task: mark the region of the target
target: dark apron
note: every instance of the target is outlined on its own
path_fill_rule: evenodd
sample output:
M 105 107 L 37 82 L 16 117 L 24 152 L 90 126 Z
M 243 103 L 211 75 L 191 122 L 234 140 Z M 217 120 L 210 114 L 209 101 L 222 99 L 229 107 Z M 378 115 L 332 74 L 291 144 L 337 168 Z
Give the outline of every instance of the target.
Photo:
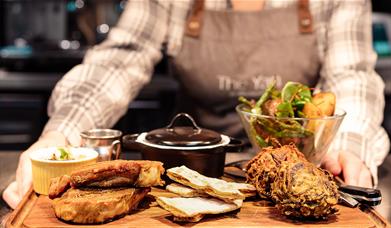
M 272 80 L 276 80 L 279 87 L 288 81 L 297 81 L 314 87 L 318 79 L 319 61 L 315 34 L 312 31 L 312 20 L 309 10 L 308 0 L 299 0 L 297 5 L 278 9 L 267 9 L 255 12 L 217 11 L 204 10 L 204 2 L 196 0 L 188 20 L 181 50 L 177 56 L 172 60 L 173 72 L 182 87 L 179 97 L 179 111 L 190 113 L 202 127 L 213 129 L 221 133 L 240 138 L 245 135 L 238 116 L 235 112 L 238 96 L 243 96 L 256 99 L 261 95 L 266 87 Z

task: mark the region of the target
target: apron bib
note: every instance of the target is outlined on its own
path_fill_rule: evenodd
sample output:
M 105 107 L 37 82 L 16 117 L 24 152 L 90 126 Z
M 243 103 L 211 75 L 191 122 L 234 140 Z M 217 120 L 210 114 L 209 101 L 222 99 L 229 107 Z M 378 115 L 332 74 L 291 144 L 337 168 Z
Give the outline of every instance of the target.
M 187 31 L 183 39 L 181 50 L 176 57 L 171 60 L 172 72 L 181 85 L 181 91 L 179 97 L 179 111 L 190 113 L 200 125 L 234 137 L 243 137 L 244 133 L 239 117 L 235 112 L 235 107 L 238 103 L 239 96 L 257 99 L 272 80 L 276 80 L 278 88 L 282 86 L 288 81 L 297 81 L 313 87 L 318 80 L 319 66 L 319 60 L 315 35 L 312 31 L 312 20 L 309 10 L 308 0 L 299 0 L 298 5 L 279 9 L 265 9 L 258 12 L 211 11 L 203 9 L 203 1 L 196 0 L 187 24 Z

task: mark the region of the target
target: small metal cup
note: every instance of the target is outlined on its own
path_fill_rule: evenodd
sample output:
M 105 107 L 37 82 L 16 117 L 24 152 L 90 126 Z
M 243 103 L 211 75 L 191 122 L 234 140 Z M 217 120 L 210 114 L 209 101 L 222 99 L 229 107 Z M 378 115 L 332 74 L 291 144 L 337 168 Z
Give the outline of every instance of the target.
M 91 129 L 81 133 L 82 143 L 81 141 L 81 146 L 91 148 L 96 150 L 99 154 L 97 161 L 106 161 L 114 159 L 119 159 L 121 151 L 121 144 L 120 140 L 122 135 L 122 132 L 118 130 L 108 129 Z

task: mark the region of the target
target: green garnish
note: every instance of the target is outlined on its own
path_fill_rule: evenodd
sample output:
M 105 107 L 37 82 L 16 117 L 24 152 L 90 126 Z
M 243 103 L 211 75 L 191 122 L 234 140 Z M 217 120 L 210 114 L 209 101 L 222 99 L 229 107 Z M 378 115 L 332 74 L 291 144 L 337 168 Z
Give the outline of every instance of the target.
M 276 117 L 302 117 L 300 112 L 301 112 L 303 108 L 306 103 L 311 102 L 312 98 L 310 89 L 306 86 L 296 82 L 287 82 L 281 92 L 281 98 L 283 102 L 277 108 Z
M 257 102 L 255 106 L 256 109 L 259 110 L 260 110 L 261 106 L 267 101 L 272 94 L 275 89 L 275 87 L 276 81 L 273 81 L 266 89 L 262 96 L 260 98 Z
M 58 150 L 60 153 L 60 159 L 58 160 L 70 160 L 72 159 L 71 156 L 70 152 L 64 148 L 60 148 L 62 147 L 58 148 Z

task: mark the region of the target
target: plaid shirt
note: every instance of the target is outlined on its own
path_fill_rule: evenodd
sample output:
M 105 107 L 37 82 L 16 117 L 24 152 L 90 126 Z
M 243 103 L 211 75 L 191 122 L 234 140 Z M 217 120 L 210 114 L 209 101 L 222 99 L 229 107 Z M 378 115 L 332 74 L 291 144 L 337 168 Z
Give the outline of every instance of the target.
M 128 4 L 116 27 L 112 28 L 107 39 L 101 44 L 88 51 L 82 64 L 76 66 L 56 85 L 50 100 L 48 110 L 50 119 L 43 131 L 60 131 L 67 137 L 71 144 L 76 144 L 80 141 L 79 133 L 87 129 L 112 127 L 116 122 L 128 109 L 128 105 L 144 85 L 150 81 L 154 65 L 161 59 L 162 43 L 167 43 L 167 54 L 174 56 L 179 52 L 184 32 L 185 21 L 192 5 L 191 0 L 131 0 Z M 331 148 L 330 153 L 337 153 L 342 150 L 350 151 L 360 157 L 370 169 L 376 181 L 377 169 L 389 151 L 389 140 L 385 131 L 381 126 L 384 106 L 384 83 L 374 70 L 376 57 L 371 45 L 371 9 L 369 0 L 314 0 L 309 3 L 314 20 L 314 27 L 318 42 L 317 46 L 321 62 L 321 78 L 318 84 L 319 89 L 335 92 L 337 99 L 337 106 L 347 111 L 347 115 Z M 226 10 L 230 8 L 227 0 L 206 0 L 206 10 Z M 266 0 L 265 9 L 284 7 L 297 3 L 293 0 Z

